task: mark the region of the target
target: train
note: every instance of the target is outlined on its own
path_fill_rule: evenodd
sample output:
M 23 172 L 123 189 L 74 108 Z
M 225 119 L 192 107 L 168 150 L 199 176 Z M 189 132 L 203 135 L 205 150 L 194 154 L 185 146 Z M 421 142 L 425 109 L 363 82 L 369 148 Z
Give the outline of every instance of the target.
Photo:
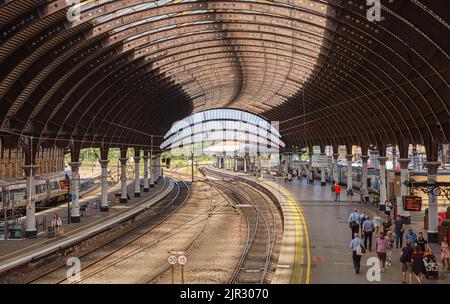
M 71 172 L 60 171 L 59 172 L 37 175 L 34 178 L 34 200 L 37 211 L 43 208 L 63 202 L 67 202 L 69 195 L 67 184 L 71 179 Z M 25 208 L 28 202 L 28 192 L 26 178 L 20 178 L 13 180 L 0 180 L 0 200 L 1 214 L 4 214 L 6 209 L 8 213 L 25 215 Z M 101 175 L 80 179 L 80 196 L 100 186 L 101 180 Z
M 368 168 L 368 173 L 366 185 L 369 192 L 375 193 L 379 193 L 379 186 L 380 182 L 379 173 L 379 169 L 373 168 Z M 362 185 L 362 167 L 352 166 L 352 184 L 354 189 L 360 189 Z M 338 172 L 336 180 L 337 183 L 343 186 L 347 186 L 347 174 L 348 170 L 347 166 L 338 166 Z M 331 177 L 332 176 L 328 175 L 328 182 L 331 182 Z

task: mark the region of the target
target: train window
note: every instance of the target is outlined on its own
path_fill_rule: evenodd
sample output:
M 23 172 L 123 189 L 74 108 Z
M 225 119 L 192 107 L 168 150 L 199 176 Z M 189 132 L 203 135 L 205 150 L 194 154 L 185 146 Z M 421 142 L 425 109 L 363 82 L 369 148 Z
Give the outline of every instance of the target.
M 35 194 L 39 194 L 46 193 L 47 189 L 47 187 L 45 183 L 43 184 L 35 185 Z
M 49 183 L 51 191 L 61 190 L 60 189 L 60 185 L 58 181 L 53 181 Z
M 11 189 L 9 192 L 9 197 L 10 201 L 17 201 L 26 199 L 27 192 L 25 187 L 23 188 Z

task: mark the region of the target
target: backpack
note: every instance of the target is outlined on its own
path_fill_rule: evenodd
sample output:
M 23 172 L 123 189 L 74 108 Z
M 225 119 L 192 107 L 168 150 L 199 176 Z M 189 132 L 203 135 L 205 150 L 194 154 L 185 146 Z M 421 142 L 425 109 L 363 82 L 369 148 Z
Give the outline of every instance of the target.
M 400 257 L 400 262 L 403 263 L 408 262 L 408 258 L 407 260 L 409 254 L 409 250 L 405 250 Z

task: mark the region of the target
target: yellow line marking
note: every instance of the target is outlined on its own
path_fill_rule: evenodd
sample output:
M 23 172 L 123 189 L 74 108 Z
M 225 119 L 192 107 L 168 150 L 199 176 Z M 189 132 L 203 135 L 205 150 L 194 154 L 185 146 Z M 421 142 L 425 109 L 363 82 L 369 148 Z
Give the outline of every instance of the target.
M 298 265 L 297 268 L 301 268 L 300 277 L 301 279 L 304 267 L 299 266 L 298 262 L 297 255 L 297 248 L 302 254 L 302 264 L 304 259 L 303 254 L 303 246 L 301 246 L 301 241 L 304 237 L 306 245 L 306 249 L 307 265 L 305 279 L 305 284 L 310 284 L 311 263 L 310 244 L 308 230 L 305 218 L 300 208 L 291 195 L 286 190 L 279 188 L 280 192 L 287 198 L 289 205 L 296 221 L 296 239 L 297 237 L 296 245 L 296 256 L 295 261 L 296 259 L 295 265 Z M 295 266 L 294 268 L 294 274 L 295 272 Z

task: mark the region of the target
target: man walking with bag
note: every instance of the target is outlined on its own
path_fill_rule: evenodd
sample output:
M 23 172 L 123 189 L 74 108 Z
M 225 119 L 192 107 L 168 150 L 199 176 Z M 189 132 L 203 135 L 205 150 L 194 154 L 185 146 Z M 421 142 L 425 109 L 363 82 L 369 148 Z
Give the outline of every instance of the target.
M 355 233 L 353 238 L 350 244 L 350 248 L 352 249 L 352 254 L 353 264 L 355 269 L 355 273 L 358 274 L 360 270 L 361 259 L 363 254 L 364 252 L 365 254 L 365 248 L 363 242 L 358 233 Z

